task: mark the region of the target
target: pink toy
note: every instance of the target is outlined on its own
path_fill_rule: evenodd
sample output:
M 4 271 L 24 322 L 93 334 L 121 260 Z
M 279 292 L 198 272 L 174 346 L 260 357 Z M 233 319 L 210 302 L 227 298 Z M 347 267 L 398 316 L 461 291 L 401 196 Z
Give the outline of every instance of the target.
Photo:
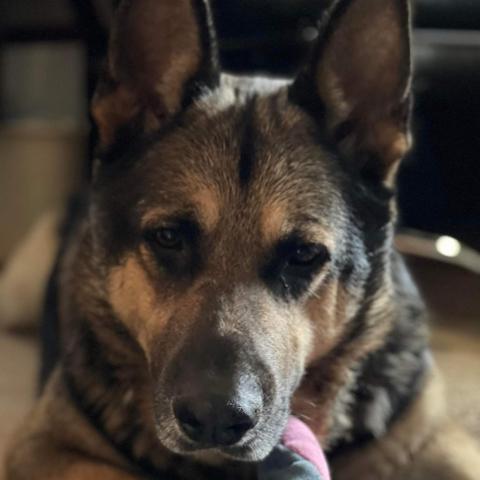
M 282 438 L 282 443 L 290 450 L 304 458 L 315 466 L 325 480 L 331 480 L 328 464 L 324 453 L 319 443 L 310 429 L 302 421 L 295 417 L 290 417 Z

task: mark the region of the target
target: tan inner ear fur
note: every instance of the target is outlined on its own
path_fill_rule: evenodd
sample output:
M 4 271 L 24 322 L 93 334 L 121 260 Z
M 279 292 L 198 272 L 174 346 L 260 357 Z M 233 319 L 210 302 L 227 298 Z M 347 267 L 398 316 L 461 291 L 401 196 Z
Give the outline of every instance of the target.
M 137 0 L 123 2 L 119 9 L 112 33 L 106 79 L 111 88 L 100 88 L 95 96 L 92 107 L 92 113 L 99 128 L 101 144 L 106 147 L 113 142 L 118 129 L 136 119 L 139 114 L 143 114 L 143 128 L 148 131 L 159 128 L 161 123 L 178 112 L 182 105 L 184 94 L 188 83 L 199 69 L 202 61 L 201 36 L 195 13 L 189 0 Z
M 379 176 L 385 178 L 387 183 L 392 183 L 397 164 L 409 150 L 410 144 L 407 121 L 397 112 L 407 105 L 410 89 L 410 62 L 408 20 L 408 9 L 402 1 L 386 0 L 357 0 L 350 3 L 327 40 L 316 66 L 317 92 L 327 106 L 329 127 L 332 131 L 343 122 L 348 121 L 354 126 L 352 134 L 347 137 L 341 145 L 350 155 L 357 151 L 368 152 L 381 160 L 382 165 L 378 165 Z
M 389 107 L 384 104 L 400 100 L 406 94 L 408 79 L 404 74 L 406 54 L 398 4 L 390 0 L 364 0 L 352 2 L 329 39 L 322 58 L 317 67 L 318 89 L 322 98 L 332 102 L 330 106 L 335 108 L 340 96 L 344 103 L 343 110 L 349 113 L 361 107 L 368 107 L 367 112 L 378 109 L 384 111 Z M 329 94 L 336 85 L 337 96 Z
M 102 145 L 109 145 L 114 142 L 116 133 L 118 128 L 126 123 L 129 119 L 133 119 L 138 115 L 140 108 L 136 97 L 131 90 L 119 85 L 113 88 L 114 89 L 108 92 L 97 91 L 92 104 L 92 115 L 96 123 L 101 141 Z

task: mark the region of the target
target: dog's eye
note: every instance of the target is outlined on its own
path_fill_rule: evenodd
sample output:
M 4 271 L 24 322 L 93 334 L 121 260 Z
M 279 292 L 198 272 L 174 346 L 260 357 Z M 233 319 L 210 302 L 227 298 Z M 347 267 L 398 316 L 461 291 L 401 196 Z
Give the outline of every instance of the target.
M 294 269 L 302 269 L 315 268 L 328 260 L 329 256 L 327 249 L 322 245 L 312 244 L 296 245 L 288 256 L 287 263 L 287 267 Z
M 318 249 L 311 245 L 303 245 L 295 248 L 294 252 L 293 252 L 288 261 L 290 265 L 297 266 L 309 266 L 314 262 L 318 255 Z
M 164 249 L 173 250 L 181 250 L 183 247 L 183 238 L 182 234 L 179 229 L 171 228 L 160 228 L 152 233 L 149 238 L 154 242 L 156 246 Z
M 285 298 L 298 298 L 307 290 L 315 275 L 330 259 L 330 254 L 327 248 L 323 245 L 303 241 L 298 235 L 294 235 L 284 240 L 278 245 L 275 253 L 270 262 L 266 264 L 261 274 L 263 278 L 273 291 L 275 293 Z

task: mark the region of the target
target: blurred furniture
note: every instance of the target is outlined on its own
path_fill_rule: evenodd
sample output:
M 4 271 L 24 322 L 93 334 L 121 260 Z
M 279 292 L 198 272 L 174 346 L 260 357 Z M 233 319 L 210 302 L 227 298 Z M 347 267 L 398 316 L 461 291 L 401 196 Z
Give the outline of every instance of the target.
M 98 56 L 102 55 L 106 38 L 106 21 L 102 20 L 97 1 L 83 0 L 79 2 L 52 0 L 46 3 L 29 0 L 17 0 L 13 2 L 2 2 L 0 21 L 0 189 L 0 263 L 14 249 L 33 223 L 44 211 L 64 204 L 70 194 L 78 189 L 87 171 L 86 165 L 88 137 L 87 102 L 96 74 L 90 74 L 97 69 L 90 53 L 90 45 L 97 44 Z
M 13 251 L 40 215 L 46 211 L 63 205 L 70 194 L 78 189 L 83 172 L 86 155 L 86 138 L 85 133 L 74 127 L 35 121 L 23 121 L 1 126 L 0 127 L 0 260 L 5 259 L 8 254 Z

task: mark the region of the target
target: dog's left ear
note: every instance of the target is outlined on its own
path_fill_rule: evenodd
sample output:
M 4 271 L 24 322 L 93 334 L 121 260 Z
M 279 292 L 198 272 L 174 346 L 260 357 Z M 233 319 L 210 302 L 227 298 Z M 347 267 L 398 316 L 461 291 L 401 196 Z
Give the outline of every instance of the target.
M 321 28 L 319 41 L 313 53 L 313 60 L 300 74 L 291 89 L 291 96 L 322 118 L 330 135 L 340 146 L 345 155 L 354 163 L 352 167 L 373 178 L 390 184 L 400 160 L 410 147 L 409 126 L 411 70 L 410 35 L 410 16 L 408 0 L 339 0 L 334 6 Z
M 218 81 L 219 73 L 216 43 L 208 0 L 122 0 L 114 21 L 110 40 L 107 66 L 101 78 L 93 101 L 92 114 L 98 127 L 100 138 L 100 147 L 108 147 L 116 140 L 125 127 L 134 126 L 142 132 L 157 129 L 176 115 L 203 86 L 214 87 Z

